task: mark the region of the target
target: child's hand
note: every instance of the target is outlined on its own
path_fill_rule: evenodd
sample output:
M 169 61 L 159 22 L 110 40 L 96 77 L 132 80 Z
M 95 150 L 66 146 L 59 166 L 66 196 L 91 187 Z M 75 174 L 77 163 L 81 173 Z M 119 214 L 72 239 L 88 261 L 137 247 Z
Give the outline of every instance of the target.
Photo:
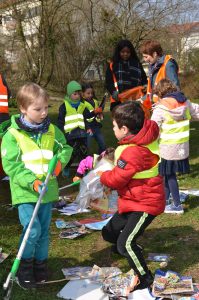
M 92 136 L 93 134 L 92 130 L 90 129 L 88 129 L 87 132 L 88 135 Z
M 45 184 L 41 181 L 37 179 L 36 179 L 33 184 L 33 189 L 40 194 L 44 185 Z M 46 186 L 46 192 L 48 188 Z
M 94 109 L 94 113 L 97 114 L 103 113 L 102 112 L 102 108 L 100 107 L 96 107 L 98 108 Z
M 80 177 L 76 176 L 74 177 L 73 178 L 73 182 L 75 182 L 81 179 Z
M 97 177 L 98 175 L 100 178 L 103 173 L 103 171 L 99 171 L 95 173 L 97 174 Z
M 62 166 L 60 161 L 58 161 L 56 166 L 53 172 L 53 175 L 58 176 L 60 173 L 62 169 Z

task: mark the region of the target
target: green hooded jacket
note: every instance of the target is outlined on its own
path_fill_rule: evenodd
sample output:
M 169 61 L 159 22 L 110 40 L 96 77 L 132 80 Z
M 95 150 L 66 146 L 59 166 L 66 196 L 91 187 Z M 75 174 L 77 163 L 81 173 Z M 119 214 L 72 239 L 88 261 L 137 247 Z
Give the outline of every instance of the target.
M 10 185 L 12 197 L 12 204 L 15 205 L 25 203 L 33 203 L 37 202 L 39 195 L 33 188 L 33 184 L 37 177 L 31 170 L 26 168 L 21 158 L 22 152 L 14 136 L 10 133 L 9 128 L 3 137 L 1 148 L 2 163 L 4 171 L 10 178 Z M 53 155 L 58 154 L 58 160 L 60 160 L 62 165 L 62 170 L 69 161 L 73 150 L 70 146 L 66 144 L 65 138 L 62 132 L 54 125 L 55 129 L 55 138 L 53 150 Z M 46 203 L 58 200 L 58 183 L 56 177 L 52 177 L 52 178 L 49 182 L 47 191 L 43 198 L 42 203 Z M 14 115 L 11 119 L 11 127 L 12 127 L 18 130 L 22 130 L 17 126 L 16 119 L 20 115 Z M 37 141 L 34 139 L 38 146 L 40 146 L 41 136 Z M 29 132 L 25 132 L 33 139 L 33 135 Z M 44 183 L 45 178 L 41 179 Z

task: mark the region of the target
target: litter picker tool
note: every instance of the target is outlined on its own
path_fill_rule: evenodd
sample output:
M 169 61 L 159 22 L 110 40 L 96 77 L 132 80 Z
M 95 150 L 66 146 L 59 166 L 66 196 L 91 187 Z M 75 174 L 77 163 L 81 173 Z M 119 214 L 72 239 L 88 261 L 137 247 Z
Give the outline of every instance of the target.
M 10 272 L 7 278 L 5 283 L 3 284 L 3 288 L 5 291 L 4 300 L 9 300 L 11 295 L 12 286 L 14 281 L 17 282 L 16 275 L 17 271 L 18 271 L 21 259 L 22 256 L 29 236 L 30 232 L 36 216 L 38 212 L 41 202 L 47 190 L 47 186 L 51 176 L 52 175 L 57 163 L 58 159 L 56 154 L 51 160 L 49 164 L 48 170 L 46 178 L 42 187 L 42 189 L 37 202 L 34 209 L 31 219 L 24 236 L 20 247 L 18 251 L 18 253 L 15 259 Z
M 101 102 L 99 106 L 100 108 L 101 106 L 102 110 L 104 110 L 106 102 L 108 95 L 108 93 L 105 93 Z
M 69 188 L 70 187 L 75 186 L 79 184 L 80 184 L 81 180 L 79 180 L 77 181 L 67 185 L 60 188 L 59 187 L 59 191 L 65 189 Z

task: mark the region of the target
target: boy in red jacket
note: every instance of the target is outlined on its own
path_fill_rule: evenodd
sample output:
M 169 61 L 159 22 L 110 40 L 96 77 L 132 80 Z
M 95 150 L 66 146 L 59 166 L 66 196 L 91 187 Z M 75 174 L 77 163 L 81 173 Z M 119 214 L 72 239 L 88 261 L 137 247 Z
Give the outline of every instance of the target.
M 118 191 L 118 210 L 106 226 L 102 230 L 102 235 L 105 240 L 114 244 L 118 252 L 123 256 L 127 258 L 130 266 L 139 277 L 140 283 L 136 288 L 143 289 L 149 287 L 153 281 L 153 277 L 147 266 L 143 256 L 141 248 L 135 242 L 156 216 L 164 212 L 165 204 L 165 199 L 163 181 L 162 177 L 158 173 L 158 166 L 159 158 L 158 149 L 159 149 L 157 140 L 159 135 L 159 128 L 155 122 L 144 118 L 144 113 L 139 103 L 133 101 L 126 102 L 116 107 L 112 114 L 113 118 L 113 130 L 115 135 L 119 142 L 119 145 L 115 152 L 115 159 L 116 165 L 114 169 L 110 171 L 103 172 L 100 178 L 102 184 Z

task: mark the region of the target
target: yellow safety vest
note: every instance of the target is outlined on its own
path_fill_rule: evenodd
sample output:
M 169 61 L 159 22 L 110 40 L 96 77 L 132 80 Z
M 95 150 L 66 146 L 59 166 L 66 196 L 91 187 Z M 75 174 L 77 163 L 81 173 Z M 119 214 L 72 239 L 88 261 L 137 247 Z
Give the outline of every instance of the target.
M 165 120 L 163 124 L 162 123 L 160 134 L 160 139 L 158 143 L 167 145 L 178 144 L 184 143 L 189 141 L 190 121 L 191 118 L 189 109 L 187 107 L 186 114 L 186 119 L 181 121 L 175 121 L 169 113 L 165 113 L 166 122 Z
M 150 169 L 139 172 L 138 172 L 131 178 L 136 179 L 145 179 L 155 177 L 159 174 L 158 169 L 158 162 L 156 165 L 151 168 Z M 151 152 L 159 156 L 159 145 L 157 140 L 156 140 L 148 145 L 142 146 L 148 148 Z M 130 146 L 137 146 L 134 144 L 130 144 L 126 145 L 122 145 L 118 147 L 115 151 L 115 165 L 118 159 L 121 155 L 121 154 L 124 150 L 125 149 Z
M 96 99 L 93 99 L 94 103 L 94 107 L 87 101 L 86 100 L 84 101 L 85 105 L 91 113 L 94 109 L 95 109 L 99 107 L 98 102 Z M 94 116 L 86 120 L 89 122 L 92 122 L 95 118 L 97 122 L 101 122 L 101 119 L 97 117 Z
M 53 156 L 53 151 L 55 136 L 55 130 L 54 125 L 50 124 L 48 132 L 42 134 L 41 140 L 41 144 L 40 146 L 33 140 L 30 137 L 26 132 L 22 131 L 20 131 L 14 128 L 10 128 L 9 131 L 15 138 L 22 152 L 22 154 L 21 158 L 24 163 L 26 168 L 31 170 L 35 175 L 36 173 L 37 178 L 41 178 L 47 174 L 48 168 L 49 163 Z
M 65 100 L 66 112 L 65 120 L 64 131 L 67 133 L 72 131 L 73 129 L 78 128 L 85 129 L 85 124 L 84 120 L 83 113 L 85 109 L 85 105 L 84 103 L 80 103 L 77 110 L 71 106 L 69 102 Z

